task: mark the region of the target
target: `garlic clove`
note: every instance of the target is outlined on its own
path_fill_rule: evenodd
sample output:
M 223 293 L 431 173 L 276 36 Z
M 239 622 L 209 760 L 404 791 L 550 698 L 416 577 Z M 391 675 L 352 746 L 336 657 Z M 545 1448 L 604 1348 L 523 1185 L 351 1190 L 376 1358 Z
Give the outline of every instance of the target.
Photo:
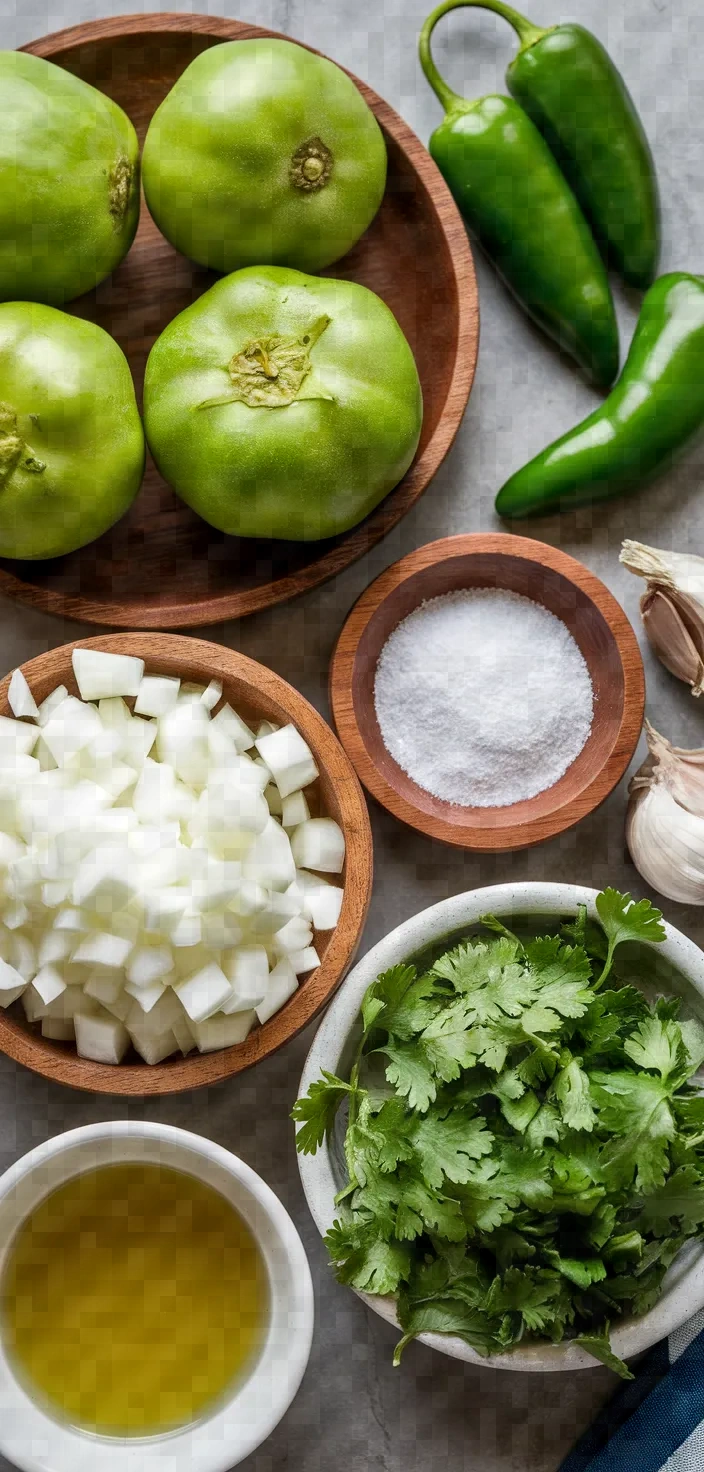
M 704 748 L 688 750 L 675 747 L 647 722 L 645 728 L 649 751 L 648 757 L 631 781 L 626 822 L 626 841 L 633 861 L 641 876 L 659 893 L 678 902 L 704 905 Z
M 660 894 L 676 902 L 704 905 L 704 819 L 689 813 L 681 807 L 663 784 L 632 789 L 626 821 L 626 841 L 632 860 L 644 880 Z
M 641 612 L 646 633 L 654 651 L 668 670 L 678 678 L 691 685 L 693 694 L 699 696 L 704 686 L 704 559 L 693 554 L 671 552 L 628 540 L 623 543 L 620 560 L 629 570 L 647 579 L 647 589 L 641 601 Z
M 641 612 L 644 628 L 652 648 L 667 670 L 676 677 L 692 686 L 692 693 L 697 696 L 702 693 L 702 681 L 704 677 L 704 664 L 697 648 L 676 606 L 663 591 L 656 589 L 645 593 L 641 601 Z

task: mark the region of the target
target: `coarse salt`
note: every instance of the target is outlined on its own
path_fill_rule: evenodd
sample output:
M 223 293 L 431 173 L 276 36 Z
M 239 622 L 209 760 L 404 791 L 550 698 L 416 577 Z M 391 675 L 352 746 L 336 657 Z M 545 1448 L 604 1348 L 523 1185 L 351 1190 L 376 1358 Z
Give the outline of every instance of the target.
M 585 659 L 566 625 L 545 607 L 521 595 L 500 588 L 461 590 L 424 602 L 397 626 L 382 649 L 376 672 L 374 698 L 384 746 L 413 781 L 430 793 L 455 805 L 489 807 L 510 805 L 534 796 L 554 785 L 578 756 L 588 739 L 593 719 L 594 692 Z

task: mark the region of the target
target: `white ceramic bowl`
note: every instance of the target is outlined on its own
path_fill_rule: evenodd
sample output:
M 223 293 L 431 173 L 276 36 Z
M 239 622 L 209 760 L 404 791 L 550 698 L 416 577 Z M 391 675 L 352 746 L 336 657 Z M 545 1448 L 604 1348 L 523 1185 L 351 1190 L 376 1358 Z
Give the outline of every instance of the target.
M 364 991 L 380 972 L 411 957 L 430 944 L 452 938 L 490 912 L 508 921 L 519 915 L 574 916 L 578 903 L 585 903 L 594 917 L 596 890 L 568 884 L 528 882 L 487 887 L 449 898 L 409 919 L 383 939 L 353 968 L 333 1001 L 319 1029 L 307 1059 L 300 1087 L 301 1096 L 324 1069 L 345 1077 L 353 1051 L 355 1026 Z M 695 1243 L 682 1250 L 666 1277 L 663 1294 L 651 1312 L 637 1318 L 623 1318 L 612 1330 L 611 1338 L 615 1352 L 624 1359 L 643 1351 L 678 1327 L 704 1305 L 704 1247 Z M 458 1337 L 427 1333 L 419 1336 L 421 1342 L 454 1358 L 502 1369 L 543 1372 L 594 1368 L 595 1360 L 576 1344 L 552 1345 L 546 1341 L 523 1345 L 485 1359 Z M 658 986 L 681 994 L 690 1010 L 704 1019 L 704 953 L 671 925 L 666 924 L 667 939 L 650 947 L 658 973 Z M 328 1230 L 338 1212 L 333 1197 L 346 1181 L 340 1131 L 313 1156 L 299 1156 L 299 1169 L 308 1204 L 321 1235 Z M 397 1324 L 393 1298 L 359 1293 L 366 1304 L 390 1323 Z
M 41 1199 L 67 1179 L 99 1165 L 127 1161 L 149 1161 L 185 1171 L 219 1191 L 240 1212 L 258 1242 L 269 1275 L 271 1319 L 263 1349 L 247 1380 L 210 1414 L 186 1428 L 157 1436 L 113 1438 L 80 1431 L 48 1416 L 18 1383 L 0 1342 L 0 1451 L 23 1472 L 178 1472 L 224 1472 L 238 1464 L 264 1441 L 280 1420 L 296 1394 L 309 1358 L 313 1327 L 313 1294 L 309 1268 L 300 1238 L 288 1214 L 273 1192 L 248 1166 L 216 1143 L 180 1129 L 149 1122 L 115 1121 L 75 1129 L 50 1140 L 25 1155 L 0 1178 L 0 1271 L 14 1231 Z

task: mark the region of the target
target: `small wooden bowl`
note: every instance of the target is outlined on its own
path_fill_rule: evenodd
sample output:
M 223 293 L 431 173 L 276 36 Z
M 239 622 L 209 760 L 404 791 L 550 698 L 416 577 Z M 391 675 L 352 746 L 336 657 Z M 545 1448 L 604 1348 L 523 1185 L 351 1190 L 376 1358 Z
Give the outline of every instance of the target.
M 365 787 L 391 813 L 421 833 L 462 848 L 480 851 L 509 850 L 531 846 L 564 831 L 596 808 L 620 781 L 633 755 L 642 726 L 645 692 L 643 666 L 635 635 L 622 609 L 602 582 L 572 557 L 541 542 L 507 534 L 453 536 L 427 545 L 387 569 L 364 593 L 351 612 L 340 635 L 330 668 L 330 696 L 337 732 Z M 440 800 L 422 789 L 397 764 L 384 745 L 374 708 L 374 681 L 379 654 L 394 628 L 422 602 L 461 588 L 506 588 L 544 605 L 567 625 L 586 659 L 596 698 L 592 733 L 580 754 L 557 784 L 530 799 L 505 807 L 465 807 Z
M 427 151 L 401 118 L 369 87 L 353 78 L 380 123 L 387 143 L 389 165 L 386 193 L 377 217 L 352 251 L 322 274 L 360 282 L 381 296 L 396 316 L 414 352 L 423 390 L 424 422 L 418 453 L 406 476 L 366 520 L 338 538 L 309 543 L 230 538 L 210 527 L 176 497 L 149 457 L 143 486 L 127 516 L 96 542 L 68 556 L 46 562 L 0 561 L 0 593 L 43 610 L 90 623 L 132 629 L 191 628 L 239 617 L 286 600 L 320 584 L 362 556 L 402 518 L 434 477 L 458 430 L 474 379 L 478 339 L 478 296 L 468 237 L 452 196 Z M 200 53 L 219 42 L 279 34 L 249 24 L 193 14 L 142 14 L 97 20 L 39 39 L 24 49 L 69 70 L 112 97 L 131 117 L 142 142 L 152 115 L 186 67 Z M 180 254 L 160 235 L 143 201 L 139 230 L 127 258 L 106 282 L 67 309 L 95 321 L 113 335 L 128 358 L 140 399 L 147 352 L 167 324 L 218 279 Z
M 134 1096 L 176 1093 L 220 1081 L 259 1062 L 297 1035 L 329 1001 L 356 953 L 371 897 L 373 852 L 367 807 L 354 771 L 329 726 L 295 689 L 269 669 L 246 657 L 214 643 L 178 636 L 134 633 L 87 639 L 62 646 L 30 660 L 21 667 L 38 702 L 60 683 L 77 695 L 71 657 L 74 647 L 85 647 L 143 657 L 148 672 L 178 675 L 184 679 L 206 683 L 215 677 L 222 681 L 224 695 L 247 719 L 294 723 L 313 751 L 321 775 L 312 788 L 313 800 L 340 824 L 346 840 L 346 859 L 343 873 L 344 897 L 339 924 L 333 932 L 317 933 L 315 942 L 322 964 L 303 979 L 295 996 L 263 1026 L 255 1028 L 244 1043 L 212 1053 L 169 1059 L 154 1067 L 134 1058 L 115 1067 L 79 1058 L 73 1045 L 46 1040 L 27 1023 L 19 1003 L 9 1012 L 0 1011 L 0 1050 L 44 1077 L 90 1092 Z M 8 703 L 9 675 L 0 684 L 0 715 L 12 715 Z

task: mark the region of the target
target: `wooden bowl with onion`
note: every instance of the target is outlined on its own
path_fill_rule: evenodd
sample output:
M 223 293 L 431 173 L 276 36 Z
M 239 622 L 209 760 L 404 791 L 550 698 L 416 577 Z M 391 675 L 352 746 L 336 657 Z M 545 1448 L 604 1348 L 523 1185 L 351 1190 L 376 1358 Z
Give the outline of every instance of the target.
M 239 617 L 286 600 L 320 584 L 362 556 L 403 517 L 433 479 L 458 430 L 474 379 L 478 340 L 478 294 L 466 231 L 448 188 L 423 145 L 393 109 L 359 79 L 353 78 L 384 131 L 389 163 L 386 192 L 376 220 L 350 253 L 321 274 L 362 283 L 379 295 L 393 311 L 415 354 L 423 393 L 424 419 L 419 449 L 406 475 L 371 515 L 350 531 L 319 543 L 228 538 L 205 523 L 174 494 L 149 458 L 142 488 L 128 514 L 99 540 L 63 558 L 38 563 L 0 559 L 0 593 L 34 607 L 93 624 L 131 629 L 193 628 Z M 68 70 L 112 97 L 129 115 L 142 142 L 153 113 L 193 58 L 217 43 L 279 34 L 249 24 L 203 15 L 166 13 L 103 18 L 44 37 L 23 48 Z M 195 265 L 169 245 L 157 229 L 143 201 L 137 239 L 119 268 L 91 293 L 67 305 L 68 312 L 94 320 L 115 338 L 129 360 L 139 399 L 149 349 L 169 322 L 216 282 L 215 274 Z
M 256 1026 L 243 1043 L 214 1052 L 173 1057 L 151 1067 L 132 1052 L 117 1066 L 79 1058 L 74 1045 L 46 1040 L 26 1020 L 20 1002 L 0 1014 L 0 1051 L 45 1077 L 90 1092 L 132 1096 L 170 1094 L 218 1082 L 256 1064 L 296 1036 L 326 1005 L 346 972 L 359 943 L 371 895 L 373 860 L 372 841 L 366 803 L 354 770 L 331 729 L 303 696 L 271 670 L 231 649 L 206 641 L 173 635 L 132 633 L 105 636 L 68 644 L 38 656 L 20 667 L 38 703 L 62 683 L 74 695 L 78 693 L 72 665 L 72 650 L 82 648 L 137 656 L 145 660 L 145 673 L 169 675 L 206 685 L 215 678 L 223 685 L 223 697 L 249 722 L 269 719 L 279 725 L 293 723 L 310 747 L 320 774 L 310 790 L 312 812 L 317 808 L 337 821 L 345 836 L 346 854 L 341 880 L 344 893 L 339 923 L 334 930 L 314 936 L 321 965 L 302 979 L 294 996 L 262 1026 Z M 8 701 L 9 675 L 0 684 L 0 716 L 12 715 Z
M 359 599 L 343 627 L 330 666 L 330 697 L 337 733 L 367 791 L 394 816 L 425 835 L 460 848 L 486 852 L 518 849 L 539 843 L 568 829 L 602 803 L 624 774 L 637 746 L 643 720 L 645 692 L 643 666 L 635 634 L 621 607 L 603 583 L 576 559 L 544 543 L 508 534 L 458 535 L 426 545 L 385 570 Z M 579 756 L 555 784 L 534 797 L 502 807 L 466 807 L 438 799 L 415 783 L 399 766 L 384 745 L 374 703 L 375 672 L 382 648 L 397 625 L 423 602 L 456 590 L 499 587 L 520 594 L 547 608 L 566 624 L 585 658 L 594 691 L 594 717 L 590 734 Z

